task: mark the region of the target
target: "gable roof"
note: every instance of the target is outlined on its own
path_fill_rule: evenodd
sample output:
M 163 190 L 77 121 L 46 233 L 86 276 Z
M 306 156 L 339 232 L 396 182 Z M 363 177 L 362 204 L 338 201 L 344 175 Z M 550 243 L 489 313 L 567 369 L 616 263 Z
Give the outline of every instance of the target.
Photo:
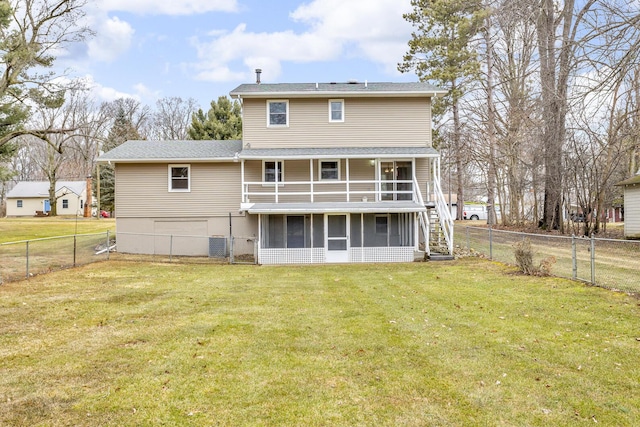
M 333 96 L 346 97 L 353 97 L 374 96 L 378 97 L 389 96 L 418 97 L 432 97 L 443 96 L 448 92 L 433 85 L 422 82 L 395 83 L 387 82 L 358 83 L 353 82 L 347 83 L 297 83 L 261 84 L 242 84 L 230 92 L 231 98 L 264 98 L 276 96 L 287 97 L 329 97 Z
M 187 140 L 169 141 L 129 140 L 97 158 L 98 162 L 164 162 L 169 161 L 173 162 L 188 161 L 228 161 L 233 160 L 236 153 L 242 149 L 242 141 L 236 140 L 215 141 L 211 140 Z
M 19 197 L 28 198 L 49 197 L 49 181 L 22 181 L 17 183 L 15 187 L 7 193 L 7 198 L 15 198 Z M 86 190 L 86 181 L 58 181 L 56 184 L 56 193 L 66 189 L 70 192 L 79 196 Z

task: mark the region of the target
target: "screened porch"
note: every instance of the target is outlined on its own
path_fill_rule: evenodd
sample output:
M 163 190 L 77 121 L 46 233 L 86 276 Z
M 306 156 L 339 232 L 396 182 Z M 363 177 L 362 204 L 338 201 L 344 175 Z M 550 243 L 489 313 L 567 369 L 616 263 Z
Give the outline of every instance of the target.
M 418 226 L 415 212 L 391 212 L 367 213 L 350 213 L 264 214 L 259 215 L 259 243 L 258 255 L 260 264 L 358 262 L 412 262 L 419 243 Z

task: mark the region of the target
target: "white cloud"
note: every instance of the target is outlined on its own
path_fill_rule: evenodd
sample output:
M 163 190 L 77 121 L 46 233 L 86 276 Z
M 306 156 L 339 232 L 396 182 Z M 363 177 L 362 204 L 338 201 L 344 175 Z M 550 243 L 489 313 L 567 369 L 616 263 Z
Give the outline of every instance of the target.
M 199 71 L 198 78 L 213 81 L 237 80 L 238 76 L 247 77 L 253 73 L 253 68 L 257 67 L 265 69 L 264 81 L 274 81 L 280 73 L 282 62 L 317 62 L 337 60 L 343 57 L 361 57 L 379 64 L 390 74 L 397 73 L 396 68 L 406 50 L 412 27 L 402 18 L 402 14 L 411 10 L 410 0 L 378 0 L 374 2 L 367 0 L 314 0 L 307 4 L 303 4 L 290 14 L 290 19 L 308 26 L 308 31 L 297 33 L 290 30 L 270 33 L 259 33 L 248 31 L 245 24 L 238 25 L 232 32 L 222 32 L 215 30 L 209 33 L 211 41 L 193 40 L 200 62 L 193 66 Z M 242 62 L 241 71 L 232 70 Z
M 95 97 L 98 102 L 103 102 L 101 101 L 109 102 L 121 98 L 131 98 L 136 100 L 140 100 L 140 96 L 135 93 L 128 93 L 117 90 L 113 88 L 104 86 L 97 82 L 92 75 L 88 74 L 79 79 L 90 91 Z
M 134 32 L 134 30 L 128 22 L 120 20 L 117 16 L 101 21 L 98 25 L 96 37 L 88 41 L 88 53 L 90 58 L 95 60 L 109 62 L 114 60 L 122 53 L 129 49 Z
M 101 0 L 101 9 L 108 11 L 114 11 L 129 12 L 137 14 L 162 15 L 188 15 L 219 11 L 222 12 L 234 12 L 238 11 L 238 7 L 237 0 L 138 0 Z

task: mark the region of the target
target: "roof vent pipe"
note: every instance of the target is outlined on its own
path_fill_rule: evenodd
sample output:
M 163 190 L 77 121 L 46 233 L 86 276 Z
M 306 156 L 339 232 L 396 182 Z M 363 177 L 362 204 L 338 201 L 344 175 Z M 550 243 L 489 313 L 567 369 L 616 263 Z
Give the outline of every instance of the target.
M 258 68 L 259 69 L 255 69 L 256 77 L 256 84 L 261 84 L 261 82 L 260 78 L 262 70 Z

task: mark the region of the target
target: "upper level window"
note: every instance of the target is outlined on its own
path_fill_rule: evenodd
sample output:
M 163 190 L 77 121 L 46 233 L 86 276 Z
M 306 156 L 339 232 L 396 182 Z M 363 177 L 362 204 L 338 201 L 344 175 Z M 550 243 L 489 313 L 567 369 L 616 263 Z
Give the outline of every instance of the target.
M 17 200 L 17 208 L 22 208 L 23 206 L 23 200 Z
M 319 180 L 340 180 L 340 162 L 337 160 L 319 160 Z
M 283 165 L 281 161 L 263 161 L 263 169 L 264 173 L 263 174 L 265 182 L 276 182 L 276 176 L 277 178 L 277 182 L 283 182 Z
M 62 202 L 62 208 L 64 209 L 68 209 L 69 207 L 69 200 L 67 199 L 63 199 Z
M 344 100 L 337 100 L 329 100 L 329 122 L 344 122 Z
M 190 192 L 190 165 L 169 165 L 169 175 L 168 190 L 171 192 Z
M 288 116 L 288 101 L 284 100 L 275 100 L 273 101 L 267 101 L 267 112 L 268 110 L 267 125 L 270 127 L 285 127 L 289 125 Z

